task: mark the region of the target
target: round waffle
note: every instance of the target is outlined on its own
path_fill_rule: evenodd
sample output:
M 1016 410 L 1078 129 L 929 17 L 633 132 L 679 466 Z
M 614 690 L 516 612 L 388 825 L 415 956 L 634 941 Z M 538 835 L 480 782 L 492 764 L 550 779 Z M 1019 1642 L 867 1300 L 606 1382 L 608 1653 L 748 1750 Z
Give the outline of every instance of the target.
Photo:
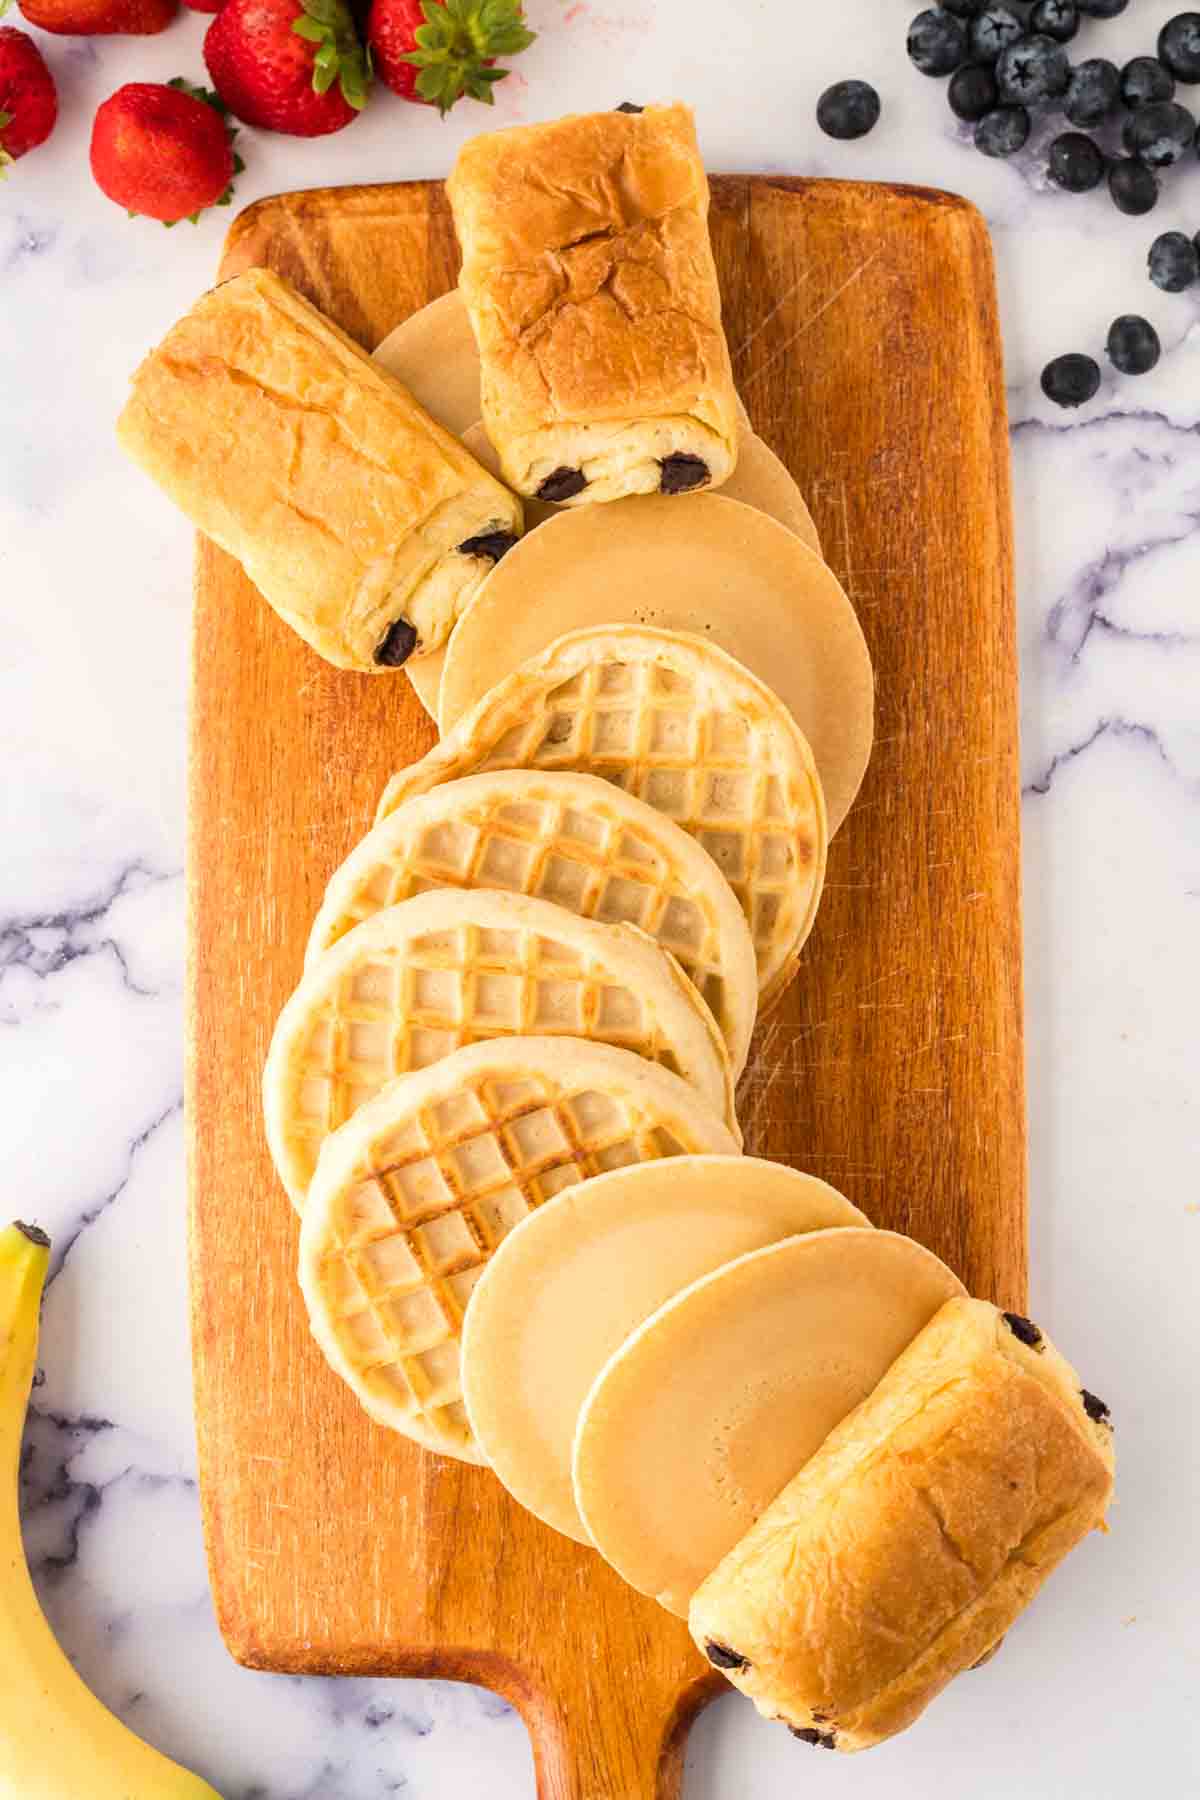
M 734 890 L 750 926 L 758 965 L 760 1006 L 771 1006 L 789 983 L 816 913 L 824 877 L 827 833 L 821 784 L 808 744 L 786 707 L 767 686 L 710 641 L 684 634 L 625 626 L 571 632 L 505 678 L 427 755 L 392 778 L 381 801 L 379 817 L 442 781 L 491 768 L 579 769 L 608 779 L 674 819 L 709 852 Z M 607 505 L 572 514 L 572 518 L 612 512 Z
M 637 925 L 673 955 L 707 1002 L 727 1042 L 735 1078 L 743 1068 L 756 1015 L 757 987 L 753 946 L 741 908 L 711 857 L 666 816 L 607 781 L 574 772 L 498 770 L 443 784 L 413 796 L 366 835 L 331 879 L 308 943 L 306 967 L 366 918 L 413 895 L 437 887 L 480 887 L 526 893 L 588 918 Z
M 823 1181 L 772 1162 L 705 1155 L 615 1170 L 560 1195 L 515 1229 L 492 1258 L 473 1295 L 463 1329 L 463 1388 L 471 1425 L 497 1475 L 514 1497 L 543 1521 L 579 1542 L 590 1542 L 572 1496 L 572 1445 L 580 1410 L 597 1375 L 628 1335 L 676 1292 L 740 1255 L 786 1237 L 837 1226 L 870 1226 L 862 1213 Z
M 737 1148 L 728 1131 L 680 1079 L 622 1049 L 559 1037 L 503 1038 L 466 1046 L 419 1073 L 391 1083 L 326 1140 L 310 1190 L 300 1238 L 300 1277 L 314 1334 L 329 1361 L 376 1420 L 435 1450 L 477 1463 L 485 1460 L 472 1436 L 461 1396 L 459 1336 L 467 1300 L 491 1253 L 512 1227 L 562 1189 L 608 1169 L 698 1151 L 733 1153 Z
M 873 676 L 868 649 L 853 608 L 836 579 L 815 552 L 771 517 L 720 493 L 636 498 L 572 509 L 527 535 L 495 566 L 459 618 L 448 647 L 438 695 L 439 725 L 443 735 L 510 671 L 567 632 L 587 628 L 638 626 L 694 633 L 710 638 L 776 691 L 808 739 L 824 786 L 831 830 L 840 825 L 862 781 L 873 736 Z
M 264 1072 L 263 1089 L 268 1143 L 284 1186 L 300 1209 L 324 1139 L 392 1078 L 424 1067 L 477 1039 L 528 1033 L 593 1039 L 622 1046 L 681 1075 L 717 1116 L 733 1121 L 732 1082 L 726 1046 L 705 1003 L 671 958 L 635 926 L 598 924 L 542 900 L 483 889 L 440 889 L 415 896 L 372 916 L 333 946 L 308 970 L 278 1020 Z
M 686 1618 L 691 1595 L 843 1418 L 870 1393 L 903 1350 L 946 1301 L 965 1292 L 956 1276 L 929 1251 L 899 1234 L 850 1227 L 813 1232 L 752 1251 L 679 1292 L 632 1333 L 600 1372 L 580 1412 L 572 1459 L 576 1504 L 596 1548 L 631 1585 Z

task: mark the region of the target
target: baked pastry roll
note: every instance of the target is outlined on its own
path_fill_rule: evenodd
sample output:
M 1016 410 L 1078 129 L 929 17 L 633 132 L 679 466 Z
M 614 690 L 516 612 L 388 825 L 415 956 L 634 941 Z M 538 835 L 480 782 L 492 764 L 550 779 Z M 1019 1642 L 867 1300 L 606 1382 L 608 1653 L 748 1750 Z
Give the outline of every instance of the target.
M 480 351 L 483 419 L 506 481 L 522 494 L 569 505 L 658 491 L 672 493 L 724 483 L 737 463 L 738 412 L 707 225 L 708 190 L 690 109 L 673 106 L 581 116 L 479 136 L 462 148 L 447 186 L 464 258 L 460 282 Z
M 340 667 L 377 673 L 437 649 L 496 561 L 523 530 L 521 503 L 418 405 L 410 393 L 276 274 L 256 268 L 207 293 L 142 363 L 118 425 L 119 441 L 203 532 L 238 559 L 270 605 L 326 660 Z
M 1075 1371 L 1031 1322 L 980 1301 L 954 1298 L 943 1306 L 864 1402 L 844 1420 L 692 1597 L 689 1625 L 700 1648 L 767 1716 L 785 1721 L 796 1736 L 821 1747 L 849 1751 L 870 1747 L 911 1724 L 954 1675 L 985 1658 L 1071 1547 L 1103 1523 L 1112 1488 L 1114 1457 L 1107 1407 L 1080 1387 Z

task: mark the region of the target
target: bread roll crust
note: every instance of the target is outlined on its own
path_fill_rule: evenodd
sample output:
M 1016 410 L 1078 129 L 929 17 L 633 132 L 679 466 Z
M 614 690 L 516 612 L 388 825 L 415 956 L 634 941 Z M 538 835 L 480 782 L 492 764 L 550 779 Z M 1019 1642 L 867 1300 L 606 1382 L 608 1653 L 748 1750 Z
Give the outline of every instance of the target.
M 823 1746 L 852 1752 L 875 1744 L 910 1725 L 948 1682 L 991 1650 L 1070 1548 L 1103 1523 L 1113 1481 L 1112 1432 L 1106 1421 L 1089 1415 L 1075 1371 L 1040 1333 L 1034 1345 L 1019 1340 L 997 1309 L 979 1300 L 950 1300 L 902 1355 L 869 1398 L 843 1422 L 694 1595 L 689 1623 L 697 1643 L 765 1713 Z
M 255 268 L 207 293 L 141 364 L 117 429 L 123 446 L 210 539 L 239 559 L 267 602 L 324 657 L 338 667 L 383 673 L 377 651 L 398 619 L 411 623 L 417 655 L 436 650 L 494 563 L 490 555 L 460 552 L 459 546 L 487 533 L 521 534 L 521 504 L 420 407 L 409 392 L 275 273 Z
M 674 106 L 578 116 L 476 137 L 462 149 L 447 185 L 463 254 L 461 285 L 481 354 L 483 420 L 510 485 L 532 496 L 554 475 L 580 471 L 587 481 L 576 493 L 544 495 L 571 506 L 640 492 L 669 491 L 699 475 L 687 459 L 698 459 L 708 474 L 694 485 L 718 486 L 735 467 L 738 412 L 707 225 L 708 188 L 689 108 Z

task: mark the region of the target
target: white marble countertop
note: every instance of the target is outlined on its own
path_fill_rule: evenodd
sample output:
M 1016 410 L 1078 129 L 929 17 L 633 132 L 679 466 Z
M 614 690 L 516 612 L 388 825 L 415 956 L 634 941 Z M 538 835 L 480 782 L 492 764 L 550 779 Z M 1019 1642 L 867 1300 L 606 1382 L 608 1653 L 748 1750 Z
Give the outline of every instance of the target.
M 902 53 L 907 8 L 886 0 L 528 0 L 541 39 L 488 112 L 467 102 L 447 121 L 385 97 L 344 135 L 308 143 L 246 132 L 238 203 L 288 187 L 442 174 L 460 140 L 481 126 L 674 94 L 694 102 L 710 167 L 905 179 L 962 190 L 987 213 L 998 253 L 1013 431 L 1021 625 L 1033 1304 L 1114 1409 L 1122 1464 L 1114 1533 L 1074 1555 L 998 1657 L 904 1739 L 862 1760 L 816 1759 L 734 1696 L 712 1708 L 692 1736 L 686 1800 L 792 1795 L 800 1783 L 895 1800 L 943 1787 L 981 1799 L 1192 1795 L 1200 1788 L 1197 1339 L 1200 1214 L 1195 1141 L 1200 979 L 1200 295 L 1163 296 L 1145 280 L 1145 250 L 1157 229 L 1200 226 L 1200 167 L 1178 173 L 1153 220 L 1121 218 L 1102 193 L 1076 199 L 1048 190 L 1032 159 L 991 164 L 969 150 L 945 108 L 944 87 L 917 76 Z M 439 1683 L 301 1681 L 242 1672 L 224 1653 L 211 1615 L 198 1521 L 186 1319 L 180 1021 L 190 530 L 117 455 L 111 427 L 130 368 L 212 276 L 229 212 L 171 231 L 126 218 L 92 187 L 85 152 L 95 106 L 123 80 L 201 74 L 202 18 L 187 14 L 158 39 L 46 39 L 64 110 L 53 142 L 18 165 L 0 192 L 0 555 L 4 848 L 0 893 L 0 1121 L 8 1211 L 38 1220 L 56 1236 L 56 1259 L 26 1471 L 27 1542 L 52 1620 L 87 1678 L 140 1732 L 204 1773 L 229 1800 L 533 1794 L 524 1728 L 492 1695 Z M 1064 349 L 1101 350 L 1110 317 L 1144 310 L 1163 337 L 1162 364 L 1143 380 L 1110 379 L 1082 413 L 1056 413 L 1038 391 L 1042 362 Z M 858 146 L 822 139 L 812 117 L 817 92 L 845 74 L 873 78 L 885 97 L 883 124 Z M 1073 52 L 1124 58 L 1150 48 L 1172 4 L 1139 0 L 1117 22 L 1086 27 Z

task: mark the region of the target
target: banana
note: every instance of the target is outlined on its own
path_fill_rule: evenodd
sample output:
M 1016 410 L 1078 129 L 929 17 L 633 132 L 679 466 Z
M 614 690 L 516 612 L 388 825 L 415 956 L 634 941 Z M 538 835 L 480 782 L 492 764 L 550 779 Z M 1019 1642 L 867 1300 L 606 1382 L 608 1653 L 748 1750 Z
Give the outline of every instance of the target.
M 40 1305 L 49 1259 L 49 1239 L 36 1228 L 16 1224 L 0 1230 L 0 1800 L 219 1800 L 212 1788 L 144 1743 L 107 1709 L 85 1685 L 57 1643 L 38 1601 L 24 1554 L 18 1512 L 18 1470 L 23 1427 L 35 1366 Z

